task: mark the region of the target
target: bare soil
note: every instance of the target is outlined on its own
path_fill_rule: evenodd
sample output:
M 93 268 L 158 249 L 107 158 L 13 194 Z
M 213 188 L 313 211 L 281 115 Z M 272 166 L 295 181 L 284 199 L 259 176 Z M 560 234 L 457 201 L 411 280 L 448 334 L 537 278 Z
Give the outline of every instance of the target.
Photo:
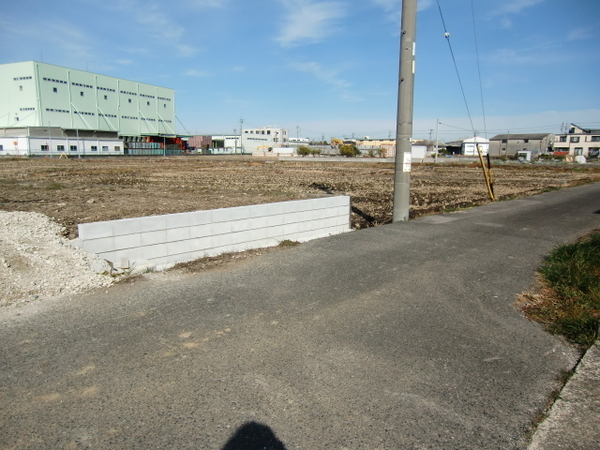
M 394 167 L 392 163 L 312 160 L 285 161 L 248 157 L 187 156 L 183 157 L 124 157 L 84 159 L 0 159 L 0 211 L 31 211 L 43 213 L 65 228 L 65 238 L 77 238 L 77 224 L 89 222 L 221 208 L 316 197 L 326 194 L 351 195 L 353 208 L 352 227 L 362 228 L 391 222 Z M 411 176 L 411 218 L 490 202 L 481 169 L 477 164 L 414 164 Z M 531 195 L 545 191 L 600 180 L 600 164 L 503 164 L 494 166 L 494 191 L 499 200 Z

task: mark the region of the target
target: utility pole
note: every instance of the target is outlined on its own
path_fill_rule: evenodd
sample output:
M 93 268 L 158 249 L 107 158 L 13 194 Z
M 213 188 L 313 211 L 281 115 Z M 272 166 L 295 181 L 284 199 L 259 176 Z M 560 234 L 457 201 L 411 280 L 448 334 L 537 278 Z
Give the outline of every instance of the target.
M 393 213 L 393 222 L 405 221 L 409 220 L 410 196 L 411 146 L 411 140 L 413 128 L 414 73 L 417 4 L 417 0 L 402 0 L 402 9 L 400 54 L 398 100 L 395 167 Z
M 243 123 L 244 121 L 241 117 L 240 119 L 240 154 L 243 154 L 244 149 L 243 142 Z
M 436 121 L 436 131 L 435 150 L 435 163 L 439 162 L 438 161 L 439 142 L 438 137 L 439 129 L 439 125 L 440 123 L 438 118 Z

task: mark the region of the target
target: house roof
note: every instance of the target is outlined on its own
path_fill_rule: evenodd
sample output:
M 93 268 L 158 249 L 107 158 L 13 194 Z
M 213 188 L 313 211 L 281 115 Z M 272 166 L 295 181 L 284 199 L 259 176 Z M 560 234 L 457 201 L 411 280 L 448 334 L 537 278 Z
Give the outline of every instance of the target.
M 541 133 L 519 134 L 510 134 L 500 134 L 495 136 L 490 139 L 491 141 L 506 140 L 522 140 L 526 139 L 533 140 L 541 140 L 554 133 Z
M 584 128 L 572 123 L 571 125 L 574 127 L 579 129 L 583 131 L 584 134 L 600 134 L 600 129 L 590 129 Z M 581 134 L 579 133 L 568 133 L 571 134 Z

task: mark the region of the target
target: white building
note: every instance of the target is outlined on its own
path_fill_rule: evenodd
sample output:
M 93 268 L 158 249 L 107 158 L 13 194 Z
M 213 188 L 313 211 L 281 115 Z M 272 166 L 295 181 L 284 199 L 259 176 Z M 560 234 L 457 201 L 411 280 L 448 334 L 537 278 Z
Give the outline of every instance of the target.
M 112 133 L 83 131 L 80 133 L 75 130 L 65 130 L 59 127 L 26 127 L 24 128 L 8 128 L 0 129 L 0 156 L 73 156 L 112 156 L 124 154 L 124 142 Z
M 462 143 L 462 154 L 469 156 L 478 156 L 478 145 L 482 155 L 487 155 L 489 151 L 490 144 L 490 140 L 478 136 L 474 136 L 463 140 Z
M 33 61 L 0 65 L 0 129 L 4 130 L 4 137 L 10 138 L 37 137 L 45 138 L 49 129 L 61 128 L 66 137 L 72 136 L 80 140 L 74 153 L 79 154 L 87 145 L 87 139 L 98 137 L 108 138 L 175 135 L 175 99 L 174 90 L 166 88 Z M 35 143 L 35 147 L 19 148 L 19 153 L 34 154 L 58 150 L 54 147 L 44 150 L 37 147 L 38 140 L 29 138 L 28 143 Z M 86 145 L 80 143 L 86 140 Z
M 238 135 L 213 135 L 211 141 L 211 145 L 209 149 L 209 154 L 242 154 L 241 137 Z
M 288 130 L 278 127 L 268 126 L 266 127 L 251 129 L 244 129 L 242 135 L 243 152 L 246 154 L 252 154 L 258 151 L 261 152 L 272 148 L 289 147 L 289 139 Z

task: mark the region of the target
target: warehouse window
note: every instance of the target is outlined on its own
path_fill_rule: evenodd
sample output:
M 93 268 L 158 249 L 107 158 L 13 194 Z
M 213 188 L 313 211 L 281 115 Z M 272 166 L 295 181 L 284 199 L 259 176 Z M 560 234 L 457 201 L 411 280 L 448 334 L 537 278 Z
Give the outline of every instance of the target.
M 77 146 L 75 145 L 70 145 L 70 151 L 77 151 Z
M 150 102 L 148 100 L 147 102 L 147 106 L 150 106 Z
M 120 146 L 114 146 L 114 151 L 120 151 Z
M 168 107 L 166 106 L 168 105 L 164 104 L 164 108 Z
M 5 150 L 3 149 L 3 145 L 0 145 L 0 151 L 1 151 Z
M 23 86 L 19 86 L 19 90 L 22 91 L 23 91 Z
M 64 151 L 65 148 L 64 145 L 57 145 L 57 151 Z
M 57 87 L 53 87 L 53 91 L 54 93 L 58 92 L 58 88 Z
M 104 95 L 104 100 L 108 100 L 108 96 L 106 95 Z
M 81 98 L 82 97 L 84 96 L 84 92 L 82 90 L 80 93 Z
M 94 145 L 91 146 L 91 151 L 97 151 L 98 149 L 98 147 Z
M 108 151 L 108 149 L 109 151 L 108 146 L 102 146 L 102 151 Z
M 46 143 L 46 145 L 42 144 L 41 146 L 41 150 L 44 151 L 49 151 L 49 147 Z
M 128 103 L 132 103 L 132 100 L 130 99 L 128 99 Z

